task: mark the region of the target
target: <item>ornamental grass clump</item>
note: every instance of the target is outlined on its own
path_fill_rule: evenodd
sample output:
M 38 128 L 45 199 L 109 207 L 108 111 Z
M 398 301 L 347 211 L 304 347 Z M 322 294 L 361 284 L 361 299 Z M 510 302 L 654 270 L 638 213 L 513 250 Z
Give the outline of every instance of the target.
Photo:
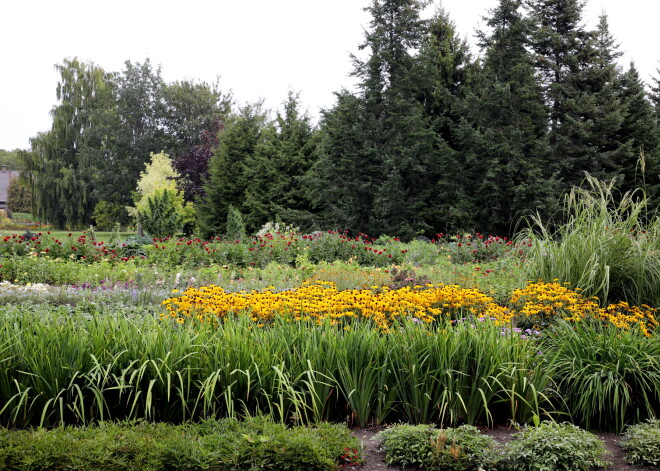
M 530 239 L 533 245 L 529 248 L 526 268 L 528 279 L 549 282 L 556 279 L 561 283 L 567 282 L 588 297 L 597 296 L 603 306 L 621 301 L 636 305 L 660 306 L 660 217 L 647 215 L 648 199 L 639 193 L 627 193 L 621 196 L 615 195 L 614 182 L 603 183 L 591 177 L 586 178 L 591 189 L 573 189 L 566 200 L 566 220 L 555 228 L 541 220 L 540 216 L 531 217 L 532 227 L 520 234 L 519 239 Z
M 637 329 L 624 330 L 613 324 L 597 324 L 586 322 L 571 323 L 560 321 L 545 334 L 546 349 L 556 352 L 553 362 L 554 372 L 553 377 L 556 382 L 563 406 L 573 422 L 589 429 L 620 432 L 626 425 L 657 416 L 660 406 L 660 337 L 657 332 L 649 338 Z

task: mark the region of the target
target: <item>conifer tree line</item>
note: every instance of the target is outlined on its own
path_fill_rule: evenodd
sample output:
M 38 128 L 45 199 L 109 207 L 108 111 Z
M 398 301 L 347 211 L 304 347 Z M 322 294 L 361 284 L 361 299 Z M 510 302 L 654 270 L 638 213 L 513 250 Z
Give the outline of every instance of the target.
M 289 93 L 279 111 L 273 112 L 256 103 L 238 106 L 214 84 L 190 81 L 166 83 L 150 62 L 127 64 L 122 72 L 108 73 L 95 64 L 69 59 L 59 65 L 58 104 L 52 111 L 53 128 L 32 138 L 32 151 L 23 155 L 32 187 L 35 214 L 59 227 L 89 225 L 102 216 L 126 224 L 136 182 L 151 153 L 165 152 L 172 157 L 186 201 L 195 203 L 198 235 L 206 237 L 225 234 L 229 207 L 239 211 L 250 233 L 268 221 L 281 220 L 306 230 L 337 229 L 406 238 L 465 230 L 510 235 L 518 218 L 532 210 L 548 217 L 558 209 L 563 194 L 574 185 L 580 185 L 587 173 L 604 180 L 615 179 L 621 193 L 641 187 L 656 207 L 660 199 L 660 76 L 645 84 L 633 62 L 624 68 L 616 62 L 622 56 L 604 13 L 594 30 L 584 26 L 583 0 L 501 0 L 484 18 L 486 29 L 477 34 L 479 52 L 475 55 L 450 18 L 450 13 L 426 0 L 372 0 L 366 8 L 372 17 L 352 59 L 356 89 L 337 91 L 335 105 L 323 111 L 318 125 L 312 123 L 296 93 Z M 435 8 L 430 18 L 424 13 Z

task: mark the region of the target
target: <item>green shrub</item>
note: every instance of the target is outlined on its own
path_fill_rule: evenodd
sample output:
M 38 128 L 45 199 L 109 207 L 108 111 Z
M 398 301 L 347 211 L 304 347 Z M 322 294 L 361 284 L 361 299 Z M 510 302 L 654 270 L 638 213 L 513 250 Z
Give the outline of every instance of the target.
M 235 420 L 207 421 L 200 424 L 177 425 L 138 423 L 102 423 L 98 426 L 85 428 L 59 428 L 48 431 L 44 429 L 10 432 L 0 428 L 0 471 L 45 469 L 74 471 L 94 469 L 99 471 L 110 470 L 144 471 L 170 469 L 233 471 L 237 469 L 266 470 L 336 470 L 346 449 L 358 449 L 358 443 L 345 426 L 322 424 L 315 428 L 295 427 L 290 429 L 264 418 L 256 418 L 240 422 Z
M 646 422 L 628 427 L 621 440 L 620 444 L 626 455 L 626 461 L 631 464 L 637 466 L 660 466 L 660 419 L 650 419 Z
M 225 237 L 230 241 L 242 240 L 246 240 L 246 230 L 244 222 L 241 214 L 239 210 L 232 205 L 229 205 L 227 216 Z
M 385 462 L 389 465 L 399 465 L 403 467 L 411 465 L 423 465 L 430 459 L 432 454 L 431 443 L 437 430 L 427 425 L 415 425 L 403 424 L 386 429 L 378 434 L 381 439 L 380 447 L 385 453 Z
M 7 190 L 7 207 L 13 212 L 31 213 L 32 208 L 32 192 L 29 184 L 18 177 L 15 177 L 10 180 Z
M 106 201 L 99 201 L 94 208 L 93 216 L 96 226 L 101 231 L 112 231 L 115 227 L 116 224 L 126 223 L 127 219 L 127 213 L 125 208 L 119 203 L 113 203 Z
M 497 456 L 494 450 L 495 442 L 492 438 L 481 434 L 476 427 L 466 425 L 455 428 L 439 429 L 426 426 L 399 425 L 378 433 L 382 439 L 381 446 L 386 455 L 385 460 L 388 465 L 399 465 L 403 467 L 410 465 L 418 465 L 429 471 L 476 471 L 481 468 L 491 469 L 497 463 Z
M 606 450 L 603 442 L 594 435 L 568 423 L 559 424 L 550 422 L 543 422 L 537 427 L 526 427 L 520 432 L 515 434 L 511 442 L 507 445 L 504 456 L 505 469 L 512 471 L 586 471 L 596 468 L 605 467 L 609 464 L 605 459 Z
M 146 198 L 146 210 L 138 210 L 138 220 L 142 225 L 145 232 L 153 237 L 161 238 L 174 235 L 180 232 L 182 228 L 183 220 L 177 201 L 176 193 L 170 190 L 160 190 L 151 195 Z

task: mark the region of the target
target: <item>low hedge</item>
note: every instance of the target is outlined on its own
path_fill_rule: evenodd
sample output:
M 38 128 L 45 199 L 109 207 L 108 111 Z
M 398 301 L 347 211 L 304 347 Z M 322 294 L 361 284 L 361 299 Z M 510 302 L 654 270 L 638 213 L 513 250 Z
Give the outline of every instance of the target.
M 255 418 L 244 421 L 229 419 L 219 421 L 210 420 L 197 424 L 173 425 L 162 423 L 152 424 L 143 422 L 118 424 L 102 423 L 93 427 L 42 429 L 11 431 L 0 428 L 0 471 L 56 470 L 141 471 L 178 469 L 219 471 L 243 469 L 258 470 L 335 470 L 340 466 L 359 459 L 358 442 L 344 425 L 320 424 L 314 427 L 288 427 L 263 418 Z

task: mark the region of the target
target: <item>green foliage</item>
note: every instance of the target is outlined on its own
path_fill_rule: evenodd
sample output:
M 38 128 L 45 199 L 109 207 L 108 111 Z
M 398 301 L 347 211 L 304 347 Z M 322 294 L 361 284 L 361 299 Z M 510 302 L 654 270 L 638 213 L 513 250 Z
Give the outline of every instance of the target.
M 118 203 L 114 203 L 106 201 L 99 201 L 94 208 L 93 216 L 96 227 L 101 231 L 112 231 L 121 220 L 125 219 L 126 209 Z
M 220 144 L 209 161 L 209 169 L 210 177 L 204 188 L 205 196 L 202 203 L 196 206 L 198 217 L 200 234 L 205 238 L 226 234 L 226 221 L 229 205 L 234 205 L 243 213 L 249 199 L 246 193 L 249 184 L 247 173 L 249 162 L 252 157 L 263 144 L 267 130 L 267 114 L 262 108 L 260 103 L 241 108 L 237 115 L 230 117 L 224 128 L 219 135 Z M 258 224 L 247 226 L 248 231 L 253 232 L 265 222 L 260 220 Z
M 241 214 L 239 210 L 234 207 L 233 205 L 229 205 L 228 209 L 225 236 L 227 240 L 234 241 L 238 241 L 245 240 L 246 236 L 245 225 Z
M 555 471 L 565 470 L 580 471 L 588 471 L 594 468 L 606 467 L 608 463 L 605 459 L 605 445 L 594 435 L 568 423 L 559 424 L 551 422 L 545 422 L 536 427 L 527 427 L 515 435 L 512 441 L 508 443 L 504 457 L 505 469 L 512 471 L 536 471 L 540 470 Z
M 296 427 L 289 430 L 264 418 L 255 418 L 239 422 L 235 420 L 213 421 L 179 426 L 163 424 L 131 423 L 112 424 L 102 423 L 95 427 L 83 428 L 62 428 L 51 430 L 13 431 L 0 430 L 0 470 L 50 469 L 55 470 L 145 470 L 178 469 L 232 471 L 239 469 L 263 470 L 282 469 L 303 471 L 336 469 L 345 448 L 357 449 L 356 439 L 351 437 L 347 428 L 322 424 L 315 428 Z
M 660 419 L 650 419 L 646 422 L 637 424 L 627 428 L 621 439 L 620 444 L 626 455 L 626 461 L 632 465 L 637 466 L 660 466 Z
M 34 214 L 42 221 L 47 221 L 59 228 L 89 225 L 96 200 L 94 193 L 95 167 L 99 160 L 98 154 L 104 138 L 95 125 L 100 122 L 112 106 L 113 81 L 111 75 L 92 63 L 82 63 L 76 58 L 68 59 L 55 67 L 61 76 L 57 88 L 58 105 L 52 110 L 53 122 L 50 130 L 31 139 L 32 153 L 24 153 L 23 158 L 26 168 L 24 174 L 32 188 Z
M 135 207 L 127 208 L 130 214 L 137 218 L 138 222 L 143 225 L 145 231 L 153 237 L 161 238 L 174 235 L 180 232 L 184 223 L 184 216 L 188 225 L 194 227 L 193 211 L 189 203 L 185 206 L 182 192 L 177 188 L 176 178 L 180 175 L 172 168 L 172 162 L 167 154 L 162 153 L 158 154 L 151 154 L 151 161 L 146 166 L 145 171 L 140 174 L 135 195 Z
M 548 336 L 549 347 L 558 353 L 553 362 L 555 370 L 554 377 L 564 404 L 573 421 L 587 428 L 620 432 L 626 424 L 638 422 L 656 416 L 660 408 L 660 337 L 656 334 L 650 340 L 637 330 L 624 331 L 614 326 L 598 326 L 583 322 L 576 324 L 559 323 Z
M 32 210 L 32 192 L 27 182 L 18 178 L 12 178 L 9 183 L 7 190 L 7 207 L 13 212 L 17 212 L 30 213 Z
M 386 336 L 365 323 L 354 323 L 348 331 L 335 326 L 275 321 L 271 327 L 261 329 L 247 317 L 229 320 L 216 327 L 186 326 L 158 319 L 156 306 L 135 307 L 129 296 L 122 305 L 110 305 L 90 296 L 88 303 L 51 307 L 44 305 L 0 306 L 0 386 L 0 423 L 18 427 L 33 425 L 86 424 L 100 420 L 144 419 L 175 422 L 208 417 L 235 417 L 240 413 L 270 413 L 275 420 L 284 423 L 312 423 L 331 418 L 345 417 L 347 409 L 356 424 L 399 420 L 434 421 L 448 424 L 471 423 L 497 417 L 525 422 L 543 414 L 552 367 L 538 360 L 536 345 L 515 335 L 502 335 L 501 329 L 490 324 L 449 326 L 430 335 L 413 322 Z
M 6 165 L 9 170 L 23 170 L 23 162 L 21 158 L 21 149 L 16 149 L 8 151 L 4 149 L 0 149 L 0 167 Z
M 399 465 L 403 467 L 416 464 L 429 471 L 476 471 L 480 469 L 491 469 L 497 463 L 497 457 L 494 451 L 495 442 L 492 438 L 482 435 L 475 426 L 461 426 L 457 428 L 438 429 L 427 426 L 398 425 L 387 429 L 378 434 L 382 438 L 381 447 L 385 452 L 386 456 L 385 460 L 388 465 Z
M 385 451 L 385 462 L 389 465 L 399 465 L 403 467 L 411 465 L 423 465 L 428 462 L 432 454 L 431 442 L 436 435 L 438 431 L 427 425 L 413 425 L 403 424 L 388 428 L 377 435 L 381 438 L 381 443 L 380 448 Z
M 182 230 L 183 220 L 177 196 L 177 193 L 167 189 L 162 190 L 157 190 L 152 194 L 146 197 L 147 207 L 143 210 L 138 210 L 138 221 L 143 227 L 146 233 L 154 237 L 161 238 L 178 234 Z
M 532 218 L 533 227 L 519 235 L 532 240 L 532 245 L 529 249 L 526 269 L 528 280 L 536 280 L 568 282 L 572 289 L 580 288 L 585 296 L 597 296 L 604 306 L 623 299 L 633 305 L 660 306 L 660 218 L 647 215 L 648 200 L 641 195 L 627 194 L 617 198 L 613 182 L 603 183 L 588 177 L 589 189 L 574 189 L 566 199 L 565 220 L 555 230 L 538 215 Z

